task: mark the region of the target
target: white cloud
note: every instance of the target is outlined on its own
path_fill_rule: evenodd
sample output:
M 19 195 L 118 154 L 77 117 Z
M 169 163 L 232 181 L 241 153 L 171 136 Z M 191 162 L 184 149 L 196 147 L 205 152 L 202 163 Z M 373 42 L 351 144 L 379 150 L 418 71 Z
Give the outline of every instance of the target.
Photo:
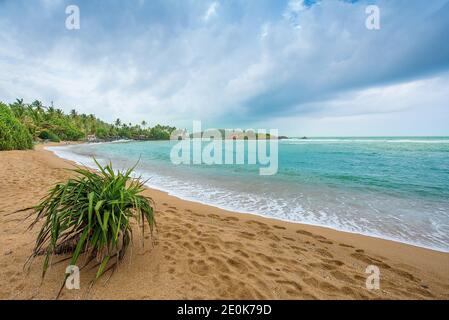
M 327 105 L 324 111 L 334 116 L 357 115 L 362 115 L 378 113 L 384 113 L 401 112 L 409 109 L 420 108 L 428 108 L 430 111 L 433 106 L 449 106 L 449 102 L 445 104 L 445 101 L 449 101 L 449 75 L 445 75 L 447 76 L 424 79 L 391 85 L 369 88 L 347 93 L 321 104 Z
M 55 29 L 42 25 L 40 30 L 29 16 L 24 16 L 21 24 L 14 24 L 14 16 L 0 14 L 0 100 L 9 102 L 21 97 L 28 101 L 39 99 L 48 104 L 52 100 L 67 111 L 74 107 L 85 113 L 93 113 L 109 122 L 119 117 L 126 122 L 163 122 L 181 126 L 195 118 L 220 124 L 238 122 L 248 124 L 262 122 L 271 128 L 271 123 L 292 131 L 296 128 L 291 119 L 301 123 L 309 121 L 309 128 L 322 128 L 321 123 L 334 124 L 337 129 L 344 130 L 343 119 L 392 115 L 425 107 L 426 101 L 439 108 L 444 107 L 446 75 L 439 80 L 426 80 L 425 72 L 432 69 L 431 61 L 448 55 L 435 39 L 443 28 L 427 16 L 433 11 L 423 4 L 419 16 L 414 15 L 417 9 L 397 7 L 386 1 L 383 9 L 396 19 L 384 18 L 381 32 L 371 33 L 364 28 L 365 14 L 360 5 L 339 1 L 323 1 L 320 7 L 313 6 L 305 10 L 304 1 L 293 1 L 276 12 L 276 16 L 254 14 L 248 3 L 234 7 L 226 3 L 212 2 L 206 10 L 203 4 L 172 8 L 164 1 L 169 9 L 142 21 L 127 11 L 122 19 L 134 18 L 133 22 L 100 19 L 99 12 L 83 14 L 85 28 L 78 33 L 51 33 L 65 22 L 55 23 Z M 285 16 L 287 12 L 300 14 L 302 30 L 297 32 Z M 211 24 L 204 24 L 200 17 L 207 21 L 217 15 L 220 7 L 220 17 Z M 154 2 L 146 2 L 142 10 L 154 11 Z M 423 21 L 431 21 L 436 25 L 426 26 Z M 258 0 L 253 6 L 265 5 Z
M 54 9 L 60 6 L 63 2 L 63 0 L 40 0 L 40 1 L 45 8 L 50 9 Z
M 219 3 L 218 2 L 214 2 L 210 4 L 203 17 L 203 20 L 207 22 L 208 21 L 213 17 L 216 16 L 218 7 L 219 7 Z
M 304 115 L 300 110 L 296 114 L 293 110 L 288 117 L 278 117 L 267 122 L 262 120 L 258 126 L 282 127 L 285 134 L 303 136 L 336 136 L 340 135 L 353 136 L 374 135 L 372 136 L 391 135 L 447 135 L 449 131 L 442 130 L 449 121 L 449 74 L 446 75 L 391 85 L 370 88 L 343 93 L 333 99 L 310 103 L 307 109 L 312 110 Z
M 266 23 L 262 26 L 261 31 L 261 35 L 260 33 L 261 38 L 264 38 L 268 36 L 269 32 L 270 24 L 268 23 Z
M 305 5 L 304 0 L 290 0 L 288 3 L 286 8 L 283 14 L 283 17 L 288 21 L 297 29 L 301 29 L 300 20 L 300 14 L 301 12 L 306 10 L 307 6 Z

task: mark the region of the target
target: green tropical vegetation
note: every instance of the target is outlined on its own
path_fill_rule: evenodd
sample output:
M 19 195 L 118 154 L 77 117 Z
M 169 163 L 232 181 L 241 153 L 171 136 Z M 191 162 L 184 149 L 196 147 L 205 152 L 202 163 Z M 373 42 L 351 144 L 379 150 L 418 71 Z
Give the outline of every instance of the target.
M 32 210 L 36 216 L 30 227 L 31 228 L 37 224 L 41 226 L 34 249 L 26 264 L 30 265 L 34 258 L 41 255 L 45 256 L 43 264 L 42 279 L 51 264 L 51 258 L 55 255 L 69 253 L 70 257 L 61 261 L 71 260 L 69 265 L 76 265 L 81 255 L 85 256 L 85 263 L 80 270 L 92 262 L 97 263 L 96 275 L 91 284 L 107 271 L 116 269 L 120 261 L 124 258 L 126 251 L 132 240 L 132 233 L 131 220 L 137 221 L 143 242 L 146 223 L 151 234 L 155 225 L 152 200 L 141 194 L 144 189 L 144 182 L 131 177 L 134 167 L 125 171 L 114 171 L 111 164 L 102 166 L 94 159 L 97 164 L 99 171 L 95 172 L 81 168 L 74 169 L 74 177 L 63 183 L 59 183 L 54 186 L 40 204 L 35 207 L 25 209 L 20 211 Z M 67 274 L 58 295 L 62 292 Z
M 92 114 L 79 114 L 74 108 L 67 114 L 61 109 L 50 106 L 44 106 L 41 102 L 37 100 L 29 104 L 23 102 L 23 99 L 17 99 L 15 102 L 8 105 L 0 102 L 0 150 L 27 149 L 32 148 L 33 141 L 46 140 L 57 142 L 62 140 L 65 141 L 76 141 L 83 140 L 93 136 L 95 141 L 109 141 L 121 139 L 146 140 L 168 140 L 171 133 L 177 128 L 158 124 L 153 127 L 148 127 L 145 120 L 136 125 L 123 123 L 119 118 L 112 124 L 107 123 L 97 118 Z
M 0 150 L 19 150 L 28 149 L 32 148 L 33 144 L 32 137 L 27 129 L 14 115 L 8 106 L 0 102 Z

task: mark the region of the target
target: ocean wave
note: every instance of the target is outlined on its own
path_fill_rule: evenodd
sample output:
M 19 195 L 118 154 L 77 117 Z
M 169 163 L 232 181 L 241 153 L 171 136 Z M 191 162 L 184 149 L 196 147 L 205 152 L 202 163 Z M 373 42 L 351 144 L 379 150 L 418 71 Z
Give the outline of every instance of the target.
M 281 140 L 283 144 L 293 144 L 300 143 L 298 144 L 321 143 L 410 143 L 433 144 L 449 144 L 449 139 L 428 140 L 410 139 L 352 139 L 344 138 L 340 139 L 336 138 L 331 138 L 327 139 L 323 138 L 314 138 L 304 139 L 293 138 L 289 139 Z

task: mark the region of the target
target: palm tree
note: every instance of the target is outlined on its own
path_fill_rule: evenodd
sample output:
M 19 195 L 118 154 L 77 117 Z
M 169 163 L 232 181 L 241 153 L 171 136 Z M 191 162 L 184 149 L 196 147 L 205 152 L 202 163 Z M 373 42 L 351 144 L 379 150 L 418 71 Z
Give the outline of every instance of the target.
M 147 124 L 147 123 L 144 119 L 141 123 L 142 126 L 145 130 L 145 128 Z
M 41 101 L 37 100 L 33 101 L 31 105 L 33 105 L 31 106 L 37 110 L 35 111 L 41 112 L 43 111 L 44 107 Z
M 24 106 L 24 102 L 23 104 L 24 99 L 22 98 L 20 99 L 16 99 L 15 105 L 16 104 L 22 106 Z
M 70 116 L 73 118 L 77 117 L 77 113 L 75 109 L 72 109 L 70 112 Z
M 16 117 L 22 119 L 25 113 L 25 104 L 23 103 L 23 99 L 16 99 L 16 103 L 15 101 L 11 106 L 11 109 Z
M 40 123 L 41 121 L 42 114 L 44 110 L 44 107 L 41 101 L 36 100 L 30 105 L 29 109 L 31 116 L 34 120 L 36 123 Z
M 120 127 L 121 123 L 121 121 L 118 117 L 115 122 L 115 126 L 118 127 Z

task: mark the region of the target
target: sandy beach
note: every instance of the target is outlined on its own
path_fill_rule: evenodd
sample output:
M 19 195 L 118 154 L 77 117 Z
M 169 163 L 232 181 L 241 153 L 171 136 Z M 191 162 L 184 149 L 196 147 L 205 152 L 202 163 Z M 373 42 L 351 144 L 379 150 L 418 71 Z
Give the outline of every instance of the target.
M 449 254 L 376 238 L 341 232 L 325 228 L 284 222 L 251 215 L 230 212 L 213 207 L 183 200 L 149 188 L 145 193 L 154 199 L 156 208 L 157 229 L 152 238 L 147 236 L 143 248 L 136 232 L 133 247 L 116 273 L 109 278 L 107 273 L 89 292 L 88 283 L 94 276 L 94 269 L 81 271 L 81 290 L 63 290 L 61 299 L 449 299 Z M 42 285 L 40 280 L 42 259 L 37 258 L 28 273 L 23 270 L 24 263 L 31 252 L 38 229 L 26 230 L 32 220 L 24 220 L 28 213 L 12 213 L 17 210 L 37 204 L 39 200 L 53 184 L 70 176 L 71 172 L 64 169 L 74 167 L 71 162 L 61 159 L 39 145 L 33 151 L 16 151 L 0 152 L 0 299 L 54 299 L 64 277 L 65 263 L 56 264 L 51 267 Z M 367 276 L 365 269 L 369 264 L 380 267 L 380 290 L 367 290 L 365 284 Z M 65 258 L 61 255 L 52 262 Z

